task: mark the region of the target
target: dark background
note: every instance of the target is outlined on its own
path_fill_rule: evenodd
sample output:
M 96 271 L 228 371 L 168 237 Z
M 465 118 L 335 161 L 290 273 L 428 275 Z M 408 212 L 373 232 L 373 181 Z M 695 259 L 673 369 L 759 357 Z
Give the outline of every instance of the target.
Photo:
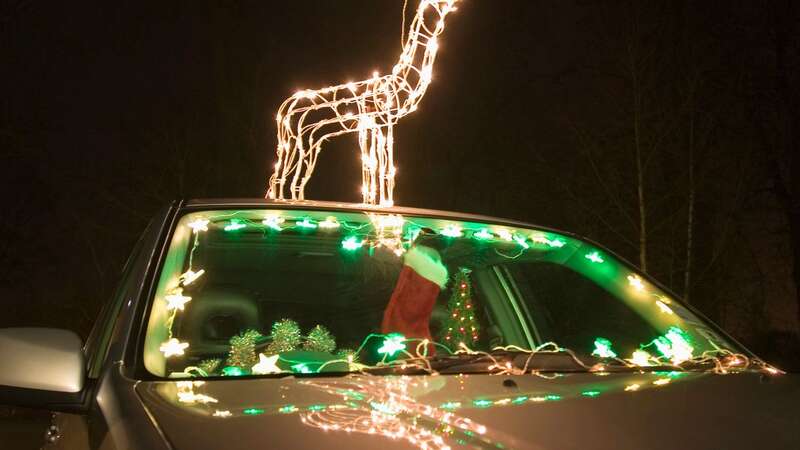
M 448 22 L 434 70 L 434 81 L 416 113 L 404 118 L 397 128 L 398 204 L 504 216 L 572 231 L 591 237 L 643 267 L 769 361 L 787 369 L 798 369 L 800 361 L 798 292 L 800 208 L 800 162 L 795 155 L 800 131 L 798 10 L 793 1 L 719 1 L 463 0 Z M 402 0 L 312 1 L 59 2 L 0 0 L 0 81 L 0 182 L 3 204 L 0 214 L 0 326 L 34 325 L 73 328 L 85 337 L 101 304 L 112 294 L 121 267 L 141 230 L 158 209 L 174 198 L 263 196 L 274 156 L 274 116 L 281 101 L 299 88 L 314 88 L 368 77 L 374 70 L 389 71 L 400 51 Z M 307 193 L 310 198 L 359 201 L 360 176 L 355 137 L 347 135 L 327 145 Z M 417 2 L 410 0 L 408 19 Z

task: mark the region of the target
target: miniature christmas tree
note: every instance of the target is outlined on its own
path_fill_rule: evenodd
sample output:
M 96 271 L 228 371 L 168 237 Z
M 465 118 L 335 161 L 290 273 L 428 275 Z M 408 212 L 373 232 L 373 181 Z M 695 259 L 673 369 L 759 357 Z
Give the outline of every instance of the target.
M 305 342 L 304 341 L 303 349 L 307 351 L 311 351 L 327 353 L 332 353 L 336 348 L 335 338 L 331 334 L 328 329 L 321 325 L 316 325 L 309 333 Z
M 451 296 L 447 305 L 448 315 L 442 330 L 443 343 L 453 350 L 458 350 L 461 343 L 470 346 L 476 343 L 479 337 L 479 324 L 475 315 L 475 307 L 471 293 L 472 287 L 469 275 L 470 270 L 462 267 L 455 275 Z
M 302 339 L 300 328 L 296 321 L 289 319 L 283 319 L 273 324 L 272 331 L 272 341 L 267 348 L 266 354 L 272 355 L 297 349 Z
M 255 349 L 257 341 L 261 336 L 258 331 L 250 329 L 243 332 L 236 336 L 233 336 L 230 340 L 231 348 L 226 362 L 227 366 L 231 366 L 241 368 L 248 368 L 255 364 L 258 360 Z

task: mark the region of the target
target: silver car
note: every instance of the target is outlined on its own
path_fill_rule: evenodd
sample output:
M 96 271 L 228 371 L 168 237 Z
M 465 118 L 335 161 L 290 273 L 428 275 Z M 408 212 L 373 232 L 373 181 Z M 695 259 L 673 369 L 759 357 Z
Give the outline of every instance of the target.
M 800 448 L 800 380 L 762 361 L 658 283 L 602 246 L 573 234 L 502 219 L 436 211 L 311 202 L 271 202 L 263 200 L 197 200 L 173 204 L 151 222 L 128 261 L 116 294 L 103 309 L 86 343 L 66 330 L 26 328 L 0 329 L 0 403 L 55 411 L 45 447 L 71 449 L 252 449 L 256 448 L 421 449 L 703 449 Z

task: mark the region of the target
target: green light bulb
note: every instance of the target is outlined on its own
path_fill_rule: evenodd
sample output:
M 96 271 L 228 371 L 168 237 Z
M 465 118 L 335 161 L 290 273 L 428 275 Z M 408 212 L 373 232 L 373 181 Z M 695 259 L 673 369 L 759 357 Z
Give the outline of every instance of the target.
M 604 260 L 600 254 L 596 251 L 584 255 L 586 256 L 584 257 L 594 263 L 602 263 L 605 261 Z
M 378 353 L 384 354 L 390 357 L 392 357 L 398 352 L 406 349 L 406 345 L 404 344 L 405 338 L 402 334 L 396 333 L 392 333 L 387 335 L 383 342 L 382 346 L 378 349 Z
M 241 219 L 239 219 L 233 218 L 235 219 L 231 219 L 229 224 L 224 227 L 224 231 L 236 231 L 242 229 L 246 227 L 246 224 L 241 221 Z
M 473 237 L 480 240 L 489 240 L 493 238 L 494 237 L 492 233 L 486 228 L 483 228 L 478 231 L 474 233 L 473 232 Z
M 357 250 L 363 246 L 364 242 L 360 240 L 354 236 L 350 236 L 342 241 L 341 245 L 343 249 L 349 251 L 353 251 Z
M 307 217 L 302 220 L 295 223 L 299 227 L 309 229 L 315 229 L 319 226 L 317 224 L 313 222 L 310 218 Z

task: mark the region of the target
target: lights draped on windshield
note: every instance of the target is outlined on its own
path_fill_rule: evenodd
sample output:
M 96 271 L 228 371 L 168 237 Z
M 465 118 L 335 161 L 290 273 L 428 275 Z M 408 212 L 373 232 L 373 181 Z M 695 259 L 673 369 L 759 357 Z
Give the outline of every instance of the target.
M 180 368 L 180 361 L 192 357 L 192 340 L 183 341 L 173 330 L 178 314 L 186 314 L 198 300 L 196 296 L 214 276 L 198 266 L 195 254 L 206 245 L 208 233 L 214 233 L 212 238 L 242 245 L 251 242 L 293 242 L 302 237 L 311 245 L 319 239 L 336 244 L 348 265 L 372 257 L 376 250 L 385 249 L 401 259 L 415 245 L 427 245 L 438 238 L 442 245 L 475 249 L 509 261 L 531 258 L 565 261 L 629 296 L 637 306 L 646 310 L 664 324 L 662 335 L 650 336 L 625 356 L 618 356 L 626 346 L 615 346 L 611 339 L 599 337 L 582 350 L 609 361 L 584 367 L 591 372 L 605 372 L 607 364 L 633 368 L 672 365 L 713 364 L 715 371 L 741 370 L 751 364 L 744 355 L 732 355 L 722 347 L 707 351 L 684 326 L 685 309 L 649 284 L 638 274 L 621 266 L 600 251 L 569 237 L 548 231 L 520 229 L 504 226 L 448 220 L 420 219 L 392 214 L 326 214 L 310 211 L 267 211 L 245 210 L 193 215 L 185 219 L 188 252 L 180 273 L 167 281 L 159 298 L 163 305 L 166 336 L 156 347 L 164 357 L 177 360 L 178 371 L 170 372 L 175 377 L 214 376 L 278 375 L 289 373 L 313 375 L 328 372 L 366 372 L 383 367 L 435 373 L 427 359 L 435 355 L 452 355 L 456 357 L 486 354 L 485 371 L 489 373 L 521 374 L 531 372 L 530 366 L 520 367 L 493 358 L 490 353 L 476 350 L 481 337 L 481 326 L 476 316 L 483 306 L 473 298 L 469 268 L 450 269 L 449 298 L 438 339 L 409 337 L 400 333 L 370 334 L 352 348 L 338 348 L 336 336 L 321 324 L 302 329 L 291 317 L 276 321 L 268 334 L 254 330 L 243 330 L 231 339 L 228 354 L 223 357 L 194 360 Z M 530 354 L 569 351 L 553 343 L 546 343 L 531 349 L 515 346 L 511 350 Z M 312 247 L 307 254 L 328 256 L 330 250 L 315 252 Z M 507 347 L 493 347 L 491 351 L 502 350 Z

